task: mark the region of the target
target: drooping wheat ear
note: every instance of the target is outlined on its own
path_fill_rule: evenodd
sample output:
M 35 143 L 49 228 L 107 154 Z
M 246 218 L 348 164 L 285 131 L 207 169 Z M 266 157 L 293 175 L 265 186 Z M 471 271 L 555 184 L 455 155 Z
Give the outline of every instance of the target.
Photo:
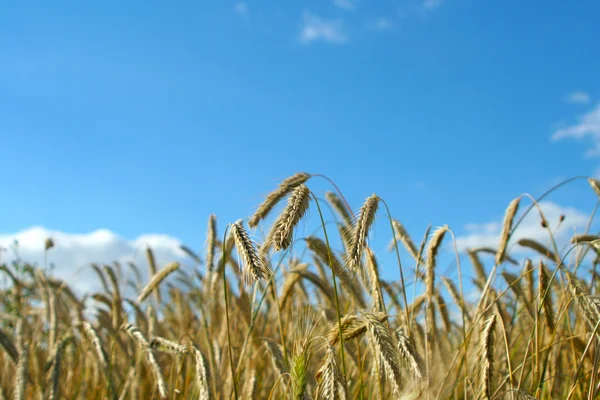
M 334 292 L 328 281 L 323 279 L 313 272 L 308 270 L 305 266 L 298 266 L 288 272 L 300 275 L 302 278 L 307 280 L 317 287 L 320 291 L 330 303 L 330 304 L 334 304 Z
M 293 236 L 293 231 L 295 227 L 303 217 L 308 209 L 310 197 L 310 190 L 303 184 L 301 184 L 294 189 L 289 198 L 287 205 L 274 223 L 267 240 L 272 245 L 276 251 L 285 250 L 291 245 Z
M 171 262 L 164 267 L 159 271 L 152 276 L 146 285 L 142 290 L 135 302 L 139 305 L 142 302 L 151 294 L 153 290 L 159 291 L 158 288 L 159 284 L 170 274 L 179 268 L 180 264 L 177 262 Z
M 367 198 L 360 210 L 359 216 L 354 226 L 353 233 L 352 231 L 350 246 L 347 252 L 347 262 L 352 270 L 356 271 L 361 263 L 362 255 L 369 229 L 374 222 L 380 199 L 376 194 L 374 194 Z
M 468 320 L 472 319 L 471 318 L 469 311 L 467 308 L 463 298 L 453 282 L 446 277 L 442 277 L 441 279 L 449 293 L 452 299 L 457 305 Z
M 559 262 L 560 260 L 552 251 L 540 243 L 533 239 L 522 238 L 518 242 L 519 245 L 528 248 L 532 249 L 554 262 Z
M 154 336 L 149 344 L 150 348 L 157 349 L 178 356 L 182 356 L 188 353 L 188 348 L 185 346 L 169 340 L 164 338 Z
M 592 178 L 588 178 L 588 182 L 596 194 L 600 197 L 600 180 Z
M 18 351 L 14 344 L 12 342 L 9 336 L 1 329 L 0 330 L 0 344 L 5 351 L 13 362 L 15 364 L 17 364 L 18 360 Z
M 520 279 L 517 275 L 510 273 L 504 270 L 501 274 L 505 280 L 517 297 L 519 297 L 525 301 L 528 301 L 523 290 Z
M 235 241 L 235 243 L 238 253 L 243 261 L 243 268 L 244 282 L 249 283 L 263 279 L 267 280 L 273 273 L 269 267 L 264 262 L 257 252 L 254 245 L 243 226 L 241 220 L 239 220 L 231 225 L 231 233 Z
M 342 329 L 343 341 L 346 342 L 361 335 L 366 332 L 366 324 L 354 315 L 350 314 L 345 316 L 341 319 L 341 325 Z M 331 345 L 335 345 L 339 340 L 340 336 L 340 332 L 339 327 L 337 322 L 333 324 L 326 335 L 327 339 Z
M 199 392 L 199 400 L 209 400 L 212 398 L 210 388 L 210 379 L 211 381 L 210 369 L 208 361 L 201 351 L 195 346 L 192 347 L 194 353 L 196 373 L 196 384 L 198 388 Z
M 438 309 L 441 316 L 444 328 L 448 334 L 451 331 L 452 325 L 447 305 L 444 299 L 439 290 L 436 289 L 434 294 Z
M 265 347 L 271 358 L 272 364 L 275 371 L 280 375 L 282 375 L 288 372 L 285 363 L 281 346 L 273 340 L 269 339 L 263 339 Z
M 490 400 L 492 392 L 491 384 L 492 386 L 494 351 L 494 330 L 496 322 L 496 314 L 494 314 L 485 321 L 481 333 L 478 350 L 479 366 L 478 372 L 479 374 L 479 392 L 478 399 L 483 399 Z
M 574 235 L 571 239 L 571 243 L 575 244 L 586 243 L 590 243 L 598 241 L 600 241 L 600 236 L 588 234 L 580 234 L 578 235 Z
M 391 332 L 387 325 L 381 322 L 379 317 L 370 313 L 363 313 L 366 324 L 377 353 L 377 358 L 384 367 L 385 375 L 392 387 L 392 391 L 395 397 L 400 395 L 401 389 L 401 379 L 400 356 L 398 349 L 395 343 Z
M 343 286 L 351 292 L 360 307 L 364 309 L 365 302 L 363 296 L 363 291 L 360 286 L 359 281 L 354 279 L 348 272 L 344 265 L 332 250 L 328 250 L 326 243 L 322 239 L 312 236 L 304 238 L 308 249 L 314 253 L 314 255 L 331 268 L 340 279 Z M 315 263 L 319 266 L 319 260 L 315 259 Z M 331 261 L 330 258 L 330 252 L 331 254 Z
M 151 277 L 156 275 L 157 273 L 157 267 L 156 262 L 153 251 L 152 250 L 148 245 L 146 248 L 146 256 L 148 264 L 149 272 L 149 273 Z M 155 290 L 155 297 L 158 304 L 162 303 L 161 302 L 161 294 L 159 290 Z
M 248 224 L 251 228 L 255 228 L 261 220 L 265 218 L 277 203 L 299 185 L 304 184 L 311 176 L 309 173 L 301 172 L 287 178 L 281 182 L 277 189 L 267 195 L 267 197 L 250 218 Z
M 217 236 L 216 227 L 216 215 L 212 214 L 209 217 L 206 243 L 207 251 L 206 262 L 207 274 L 212 272 L 214 269 L 214 259 L 216 247 L 216 234 Z
M 373 303 L 373 311 L 380 313 L 385 313 L 385 307 L 383 299 L 379 277 L 379 268 L 376 257 L 372 251 L 368 247 L 366 248 L 367 256 L 367 274 L 369 278 L 369 289 Z
M 421 308 L 427 299 L 427 295 L 428 294 L 424 293 L 415 298 L 413 302 L 409 305 L 409 307 L 413 316 L 419 314 Z
M 337 213 L 342 217 L 346 226 L 352 226 L 352 218 L 351 212 L 346 205 L 342 200 L 336 193 L 328 191 L 325 194 L 326 199 Z
M 539 274 L 538 279 L 539 301 L 542 302 L 546 318 L 547 326 L 550 332 L 553 332 L 555 327 L 554 320 L 554 310 L 553 312 L 551 293 L 549 285 L 549 278 L 548 273 L 543 263 L 540 260 L 539 269 Z
M 288 300 L 292 294 L 295 286 L 302 279 L 302 275 L 292 273 L 288 273 L 284 275 L 285 279 L 283 283 L 281 294 L 279 297 L 279 304 L 280 310 L 284 308 Z
M 108 358 L 96 329 L 87 321 L 83 321 L 83 328 L 86 335 L 92 344 L 98 361 L 104 369 L 108 369 Z
M 107 284 L 106 279 L 100 268 L 97 264 L 94 263 L 90 264 L 90 265 L 94 271 L 98 276 L 105 292 L 110 293 L 110 291 L 108 287 L 108 282 Z
M 472 250 L 467 250 L 468 255 L 471 263 L 475 271 L 476 275 L 476 280 L 482 284 L 483 284 L 487 281 L 487 277 L 484 266 L 476 252 Z
M 28 373 L 28 367 L 29 347 L 26 343 L 20 350 L 16 372 L 15 382 L 16 382 L 14 394 L 14 400 L 23 400 L 25 395 L 25 391 L 26 377 Z
M 335 348 L 328 343 L 326 346 L 326 354 L 325 361 L 316 374 L 317 385 L 315 391 L 315 400 L 340 400 L 346 398 L 345 390 L 346 386 L 343 375 L 340 371 L 336 356 Z
M 243 387 L 242 392 L 242 398 L 247 399 L 251 399 L 255 398 L 255 394 L 257 378 L 256 372 L 255 368 L 250 371 L 250 375 L 246 381 Z
M 334 271 L 337 276 L 341 276 L 346 274 L 346 270 L 342 262 L 338 258 L 332 249 L 328 248 L 326 243 L 321 239 L 317 237 L 313 236 L 309 236 L 304 238 L 306 244 L 308 249 L 312 252 Z
M 416 381 L 422 381 L 425 376 L 425 370 L 423 362 L 416 350 L 413 341 L 408 335 L 403 327 L 400 327 L 395 331 L 398 344 L 398 348 L 403 367 L 409 372 Z
M 108 277 L 112 287 L 112 291 L 113 297 L 120 297 L 120 293 L 118 281 L 117 277 L 112 267 L 109 266 L 104 264 L 103 269 L 104 272 Z
M 124 328 L 127 333 L 136 341 L 140 349 L 146 353 L 148 360 L 157 382 L 158 391 L 161 398 L 167 398 L 168 394 L 165 382 L 163 377 L 162 372 L 153 352 L 148 342 L 140 330 L 131 323 L 127 323 Z
M 593 331 L 600 318 L 600 298 L 595 296 L 591 296 L 584 284 L 573 274 L 567 271 L 565 272 L 569 286 L 577 302 L 578 306 L 582 312 L 588 324 L 589 329 Z M 598 332 L 595 335 L 600 336 Z
M 418 249 L 403 225 L 398 220 L 394 219 L 392 221 L 395 233 L 397 240 L 401 241 L 411 256 L 417 261 L 419 257 Z M 388 247 L 388 251 L 393 250 L 396 241 L 392 240 Z
M 49 388 L 50 392 L 49 395 L 49 399 L 53 400 L 56 398 L 60 398 L 59 389 L 59 377 L 61 365 L 62 358 L 62 354 L 65 347 L 73 340 L 73 336 L 65 336 L 57 343 L 52 356 L 49 362 L 51 366 L 52 370 L 51 377 L 51 384 Z
M 521 197 L 519 196 L 510 203 L 506 210 L 502 229 L 500 238 L 499 247 L 496 253 L 495 262 L 497 265 L 502 263 L 504 260 L 508 243 L 510 237 L 513 221 L 517 212 L 520 203 Z

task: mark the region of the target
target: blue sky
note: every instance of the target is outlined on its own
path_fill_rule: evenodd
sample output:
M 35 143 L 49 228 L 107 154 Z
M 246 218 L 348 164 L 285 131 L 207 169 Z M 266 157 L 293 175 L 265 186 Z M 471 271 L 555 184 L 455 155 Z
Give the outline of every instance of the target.
M 4 169 L 1 231 L 5 237 L 38 226 L 57 232 L 81 234 L 104 228 L 129 241 L 147 234 L 165 234 L 197 248 L 203 243 L 208 214 L 217 213 L 221 225 L 249 215 L 279 180 L 299 171 L 325 174 L 336 182 L 356 210 L 371 192 L 382 196 L 418 242 L 428 224 L 447 224 L 459 235 L 490 233 L 512 199 L 525 191 L 537 196 L 559 180 L 578 175 L 595 175 L 600 163 L 595 152 L 600 142 L 600 8 L 595 0 L 545 2 L 453 0 L 399 0 L 377 1 L 328 0 L 295 2 L 258 1 L 178 2 L 105 1 L 101 2 L 37 1 L 5 3 L 0 14 L 0 135 Z M 596 199 L 583 180 L 552 196 L 553 204 L 588 215 Z M 317 179 L 310 186 L 320 195 L 331 188 Z M 387 244 L 389 233 L 376 234 Z M 313 212 L 310 224 L 319 222 Z

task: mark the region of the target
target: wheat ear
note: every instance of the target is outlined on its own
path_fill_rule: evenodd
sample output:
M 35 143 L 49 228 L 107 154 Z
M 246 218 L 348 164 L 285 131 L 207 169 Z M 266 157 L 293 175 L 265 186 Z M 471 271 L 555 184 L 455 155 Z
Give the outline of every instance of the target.
M 231 233 L 234 239 L 238 253 L 243 261 L 243 273 L 245 282 L 248 283 L 262 279 L 267 279 L 272 275 L 272 271 L 264 262 L 257 252 L 253 242 L 250 239 L 240 220 L 239 220 L 231 225 Z
M 352 232 L 350 246 L 347 253 L 347 260 L 349 265 L 352 270 L 356 271 L 360 264 L 368 232 L 375 219 L 375 215 L 377 211 L 380 199 L 376 194 L 374 194 L 368 197 L 361 208 L 359 216 Z
M 282 181 L 277 189 L 267 195 L 267 197 L 250 218 L 248 224 L 251 228 L 255 228 L 262 219 L 266 218 L 266 217 L 277 203 L 298 186 L 305 183 L 311 176 L 310 174 L 303 172 L 294 175 Z
M 146 299 L 152 292 L 154 290 L 158 291 L 158 285 L 170 274 L 179 268 L 180 264 L 177 262 L 171 262 L 164 267 L 159 271 L 154 274 L 146 285 L 142 290 L 136 300 L 136 302 L 138 305 Z
M 308 209 L 310 197 L 310 192 L 307 186 L 301 184 L 294 189 L 289 198 L 287 205 L 274 223 L 267 240 L 271 244 L 273 244 L 275 251 L 286 250 L 292 243 L 293 231 L 295 227 L 303 217 Z

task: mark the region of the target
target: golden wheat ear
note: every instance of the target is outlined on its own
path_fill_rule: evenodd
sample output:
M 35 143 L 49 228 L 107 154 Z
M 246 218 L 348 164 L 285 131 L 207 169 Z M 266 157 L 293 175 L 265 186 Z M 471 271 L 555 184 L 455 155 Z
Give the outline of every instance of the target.
M 299 185 L 304 184 L 311 176 L 309 173 L 301 172 L 290 177 L 281 182 L 277 189 L 267 195 L 267 197 L 250 218 L 248 224 L 250 228 L 255 228 L 261 220 L 267 217 L 267 216 L 279 201 L 292 191 Z
M 513 223 L 515 217 L 519 207 L 521 197 L 516 197 L 509 205 L 506 210 L 498 248 L 495 259 L 495 263 L 498 264 L 502 263 L 504 261 L 506 250 L 510 236 Z
M 231 233 L 234 239 L 237 251 L 243 263 L 242 269 L 245 282 L 249 283 L 257 281 L 261 279 L 268 279 L 273 273 L 273 272 L 258 253 L 254 244 L 242 224 L 242 220 L 239 220 L 232 224 L 231 225 Z
M 360 210 L 359 216 L 356 222 L 352 233 L 351 234 L 350 246 L 347 252 L 347 261 L 349 266 L 353 271 L 357 271 L 361 262 L 363 252 L 369 230 L 375 219 L 375 215 L 378 209 L 380 199 L 375 193 L 366 199 Z
M 268 236 L 267 242 L 272 245 L 276 251 L 285 250 L 292 244 L 293 231 L 296 226 L 304 216 L 309 207 L 310 193 L 309 189 L 303 183 L 293 191 L 288 200 L 288 204 L 276 220 Z

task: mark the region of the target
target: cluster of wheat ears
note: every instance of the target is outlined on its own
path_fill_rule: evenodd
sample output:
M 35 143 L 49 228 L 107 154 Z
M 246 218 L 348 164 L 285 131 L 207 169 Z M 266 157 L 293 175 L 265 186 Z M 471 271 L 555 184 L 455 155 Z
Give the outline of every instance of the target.
M 600 298 L 594 297 L 600 238 L 587 232 L 573 237 L 570 244 L 559 250 L 550 227 L 536 200 L 517 218 L 522 195 L 508 204 L 498 246 L 467 250 L 473 273 L 467 283 L 457 254 L 458 279 L 436 278 L 436 260 L 443 242 L 455 242 L 448 226 L 426 231 L 418 247 L 400 222 L 392 217 L 384 200 L 373 193 L 355 215 L 337 188 L 320 199 L 306 186 L 315 175 L 299 173 L 282 181 L 248 220 L 229 223 L 219 237 L 215 215 L 209 216 L 206 245 L 202 258 L 187 247 L 181 246 L 196 266 L 187 270 L 174 261 L 158 270 L 152 248 L 145 249 L 150 278 L 145 283 L 137 264 L 90 265 L 104 290 L 79 296 L 67 283 L 52 276 L 45 269 L 22 263 L 0 266 L 5 279 L 0 307 L 0 399 L 340 399 L 435 399 L 439 398 L 530 399 L 595 399 L 600 397 Z M 399 272 L 397 281 L 382 279 L 376 255 L 369 246 L 369 234 L 376 217 L 389 222 L 391 247 Z M 511 257 L 509 241 L 525 214 L 538 213 L 549 244 L 525 238 L 513 245 L 531 250 L 531 257 L 518 261 Z M 320 218 L 314 234 L 303 237 L 298 226 L 310 207 Z M 282 202 L 279 216 L 275 216 L 260 244 L 250 236 Z M 600 196 L 600 181 L 588 179 L 593 190 Z M 333 221 L 325 222 L 324 205 L 332 210 Z M 465 296 L 464 283 L 478 292 L 476 296 Z M 46 241 L 46 252 L 52 252 L 52 240 Z M 494 261 L 485 268 L 485 256 Z

